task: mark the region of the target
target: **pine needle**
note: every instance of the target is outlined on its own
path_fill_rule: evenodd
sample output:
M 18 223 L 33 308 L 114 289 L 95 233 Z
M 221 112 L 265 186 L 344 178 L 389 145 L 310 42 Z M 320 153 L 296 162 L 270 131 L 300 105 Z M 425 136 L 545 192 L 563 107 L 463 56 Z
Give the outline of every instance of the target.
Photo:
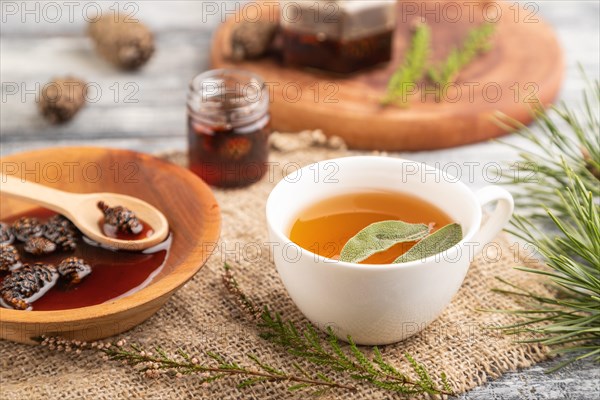
M 520 134 L 534 145 L 534 153 L 521 148 L 520 162 L 503 172 L 504 181 L 522 190 L 515 198 L 522 214 L 514 217 L 510 232 L 534 246 L 545 261 L 547 269 L 517 268 L 523 272 L 544 276 L 557 293 L 554 297 L 539 296 L 506 282 L 512 290 L 495 290 L 506 295 L 529 300 L 529 308 L 521 310 L 494 310 L 523 317 L 520 323 L 500 327 L 506 334 L 535 333 L 535 337 L 525 342 L 549 345 L 554 351 L 571 357 L 555 366 L 551 372 L 577 360 L 592 357 L 597 363 L 600 350 L 600 177 L 598 173 L 600 164 L 600 124 L 598 118 L 600 107 L 600 84 L 596 80 L 584 95 L 584 118 L 564 104 L 547 111 L 536 110 L 538 132 L 524 127 Z M 505 119 L 510 127 L 519 126 L 516 122 Z
M 382 105 L 388 105 L 394 103 L 401 106 L 405 106 L 408 102 L 409 92 L 415 88 L 415 84 L 424 77 L 431 50 L 431 31 L 429 27 L 426 23 L 420 23 L 416 25 L 411 42 L 406 52 L 404 61 L 401 65 L 389 80 L 386 95 L 382 101 Z
M 351 337 L 347 337 L 348 345 L 341 343 L 330 327 L 325 334 L 319 332 L 310 324 L 300 327 L 290 321 L 284 320 L 280 314 L 272 312 L 268 307 L 264 307 L 258 324 L 259 334 L 263 339 L 280 347 L 286 352 L 296 358 L 298 362 L 292 363 L 293 367 L 304 376 L 306 370 L 300 366 L 299 361 L 310 362 L 317 370 L 310 375 L 320 378 L 320 382 L 328 382 L 336 378 L 335 382 L 343 381 L 342 377 L 349 378 L 359 385 L 371 385 L 388 392 L 404 395 L 426 394 L 437 395 L 452 395 L 453 391 L 445 373 L 441 372 L 435 381 L 425 367 L 408 354 L 404 354 L 415 378 L 410 377 L 384 360 L 380 350 L 376 347 L 372 348 L 373 356 L 366 352 L 353 342 Z M 225 287 L 238 305 L 252 321 L 256 322 L 256 315 L 252 310 L 259 309 L 240 288 L 230 267 L 225 265 L 223 280 Z M 289 390 L 301 390 L 302 385 Z M 280 372 L 267 369 L 269 373 Z
M 438 85 L 443 86 L 455 81 L 460 71 L 470 64 L 477 56 L 490 50 L 491 48 L 491 39 L 495 31 L 495 25 L 491 23 L 486 22 L 468 32 L 467 38 L 460 48 L 454 48 L 450 53 L 444 62 L 437 66 L 430 69 L 428 73 L 431 80 Z

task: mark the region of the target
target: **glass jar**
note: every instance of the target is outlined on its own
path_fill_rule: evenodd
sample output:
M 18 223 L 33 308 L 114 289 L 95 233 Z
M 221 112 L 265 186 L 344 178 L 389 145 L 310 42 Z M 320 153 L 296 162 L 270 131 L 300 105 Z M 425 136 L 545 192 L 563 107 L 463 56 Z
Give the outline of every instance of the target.
M 283 60 L 288 65 L 304 67 L 311 67 L 338 73 L 350 73 L 382 63 L 390 61 L 392 56 L 394 31 L 396 26 L 396 0 L 322 0 L 308 1 L 280 0 L 280 14 L 283 42 Z
M 258 75 L 240 70 L 223 70 L 207 71 L 197 76 L 192 80 L 187 100 L 188 122 L 189 168 L 206 182 L 211 185 L 222 187 L 236 187 L 248 185 L 260 180 L 267 170 L 268 154 L 268 140 L 270 133 L 269 94 L 265 83 Z

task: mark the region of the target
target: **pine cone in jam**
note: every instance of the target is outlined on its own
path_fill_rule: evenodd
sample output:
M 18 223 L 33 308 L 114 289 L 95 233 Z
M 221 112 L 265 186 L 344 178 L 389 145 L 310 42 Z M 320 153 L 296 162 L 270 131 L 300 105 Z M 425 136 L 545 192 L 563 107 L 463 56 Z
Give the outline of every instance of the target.
M 98 204 L 98 208 L 104 213 L 105 217 L 104 224 L 114 227 L 117 231 L 134 234 L 138 234 L 142 232 L 143 226 L 137 217 L 134 212 L 122 206 L 109 207 L 105 202 L 101 201 Z
M 13 243 L 15 238 L 11 228 L 8 224 L 1 222 L 0 223 L 0 245 L 9 244 L 9 245 Z
M 53 242 L 44 237 L 35 237 L 37 238 L 32 238 L 27 241 L 24 247 L 24 250 L 29 253 L 35 255 L 40 255 L 49 254 L 53 252 L 57 249 L 57 245 Z
M 32 265 L 27 264 L 20 268 L 14 271 L 3 280 L 0 289 L 0 294 L 3 305 L 19 310 L 25 310 L 31 307 L 32 303 L 40 298 L 55 285 L 59 275 L 55 266 L 51 264 L 36 263 Z
M 47 228 L 48 227 L 53 227 L 60 228 L 73 232 L 73 233 L 77 231 L 77 229 L 73 223 L 68 219 L 62 215 L 58 214 L 52 216 L 46 223 Z
M 51 241 L 64 251 L 72 251 L 76 249 L 77 245 L 77 228 L 67 219 L 60 215 L 55 215 L 47 221 L 45 228 L 44 237 Z
M 20 255 L 17 250 L 13 245 L 7 244 L 2 244 L 0 247 L 0 271 L 11 271 L 16 269 L 21 266 L 21 259 Z
M 65 283 L 69 285 L 74 285 L 80 283 L 82 279 L 88 275 L 92 272 L 91 265 L 87 264 L 85 260 L 75 257 L 69 257 L 61 262 L 58 266 L 58 270 Z
M 19 241 L 26 242 L 31 238 L 39 237 L 43 235 L 44 231 L 44 225 L 40 223 L 39 219 L 32 217 L 23 217 L 12 224 L 13 232 L 16 237 Z

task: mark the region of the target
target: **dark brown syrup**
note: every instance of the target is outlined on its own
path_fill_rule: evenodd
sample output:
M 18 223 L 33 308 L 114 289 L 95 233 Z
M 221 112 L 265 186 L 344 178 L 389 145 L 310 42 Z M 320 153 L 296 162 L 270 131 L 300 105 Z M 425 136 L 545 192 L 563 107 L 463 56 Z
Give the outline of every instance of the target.
M 160 272 L 165 264 L 171 244 L 171 236 L 163 243 L 151 249 L 141 252 L 133 252 L 117 251 L 104 248 L 78 233 L 77 249 L 70 252 L 57 251 L 51 254 L 42 256 L 34 256 L 23 251 L 24 244 L 17 241 L 13 244 L 21 255 L 23 264 L 38 262 L 51 263 L 57 265 L 64 259 L 68 257 L 77 257 L 85 260 L 92 266 L 92 272 L 80 283 L 71 287 L 59 282 L 43 296 L 32 304 L 32 310 L 37 311 L 65 310 L 95 305 L 111 301 L 135 293 L 149 284 Z M 23 214 L 12 217 L 2 222 L 11 223 L 24 216 L 36 217 L 43 222 L 54 215 L 54 212 L 44 209 L 36 209 Z M 129 235 L 126 240 L 132 236 L 147 235 L 151 234 L 151 228 L 144 223 L 144 230 L 138 235 Z M 0 272 L 0 284 L 9 273 Z

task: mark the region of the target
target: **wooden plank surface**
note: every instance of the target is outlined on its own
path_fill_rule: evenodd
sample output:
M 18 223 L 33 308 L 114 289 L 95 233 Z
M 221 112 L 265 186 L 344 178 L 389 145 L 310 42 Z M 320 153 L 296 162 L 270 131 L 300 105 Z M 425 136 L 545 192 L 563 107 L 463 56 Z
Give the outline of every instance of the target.
M 78 1 L 73 20 L 65 17 L 54 23 L 41 18 L 39 24 L 29 15 L 23 23 L 21 16 L 7 16 L 3 7 L 0 28 L 0 79 L 2 83 L 0 109 L 0 155 L 9 154 L 24 150 L 59 145 L 93 145 L 119 147 L 151 152 L 186 148 L 185 101 L 187 84 L 193 76 L 207 68 L 211 34 L 226 12 L 236 8 L 235 2 L 199 1 L 138 1 L 137 17 L 146 22 L 157 33 L 157 53 L 145 69 L 137 73 L 120 73 L 94 55 L 92 44 L 84 37 L 85 25 L 80 12 L 90 2 L 109 8 L 115 1 Z M 597 77 L 600 69 L 600 6 L 597 0 L 549 1 L 525 2 L 556 29 L 566 60 L 566 79 L 560 99 L 570 104 L 578 103 L 585 83 L 580 74 L 578 63 L 592 77 Z M 600 372 L 598 366 L 588 361 L 577 364 L 556 374 L 547 375 L 542 372 L 547 363 L 528 369 L 508 374 L 462 396 L 463 399 L 570 399 L 585 400 L 596 398 L 600 390 Z M 56 74 L 76 74 L 98 85 L 103 93 L 98 102 L 85 108 L 71 124 L 58 127 L 49 126 L 37 114 L 33 94 L 23 94 L 21 89 L 34 90 L 36 83 L 42 85 Z M 487 164 L 513 160 L 516 154 L 506 146 L 496 143 L 481 143 L 442 151 L 403 153 L 404 157 L 434 164 L 458 166 L 467 184 L 475 189 L 489 182 L 485 174 Z M 511 143 L 521 143 L 519 138 L 512 136 L 505 139 Z M 19 94 L 10 95 L 14 85 L 18 86 Z M 121 91 L 115 101 L 115 87 Z M 124 102 L 129 94 L 134 102 Z M 41 8 L 50 1 L 41 1 Z M 3 1 L 1 7 L 13 2 Z

